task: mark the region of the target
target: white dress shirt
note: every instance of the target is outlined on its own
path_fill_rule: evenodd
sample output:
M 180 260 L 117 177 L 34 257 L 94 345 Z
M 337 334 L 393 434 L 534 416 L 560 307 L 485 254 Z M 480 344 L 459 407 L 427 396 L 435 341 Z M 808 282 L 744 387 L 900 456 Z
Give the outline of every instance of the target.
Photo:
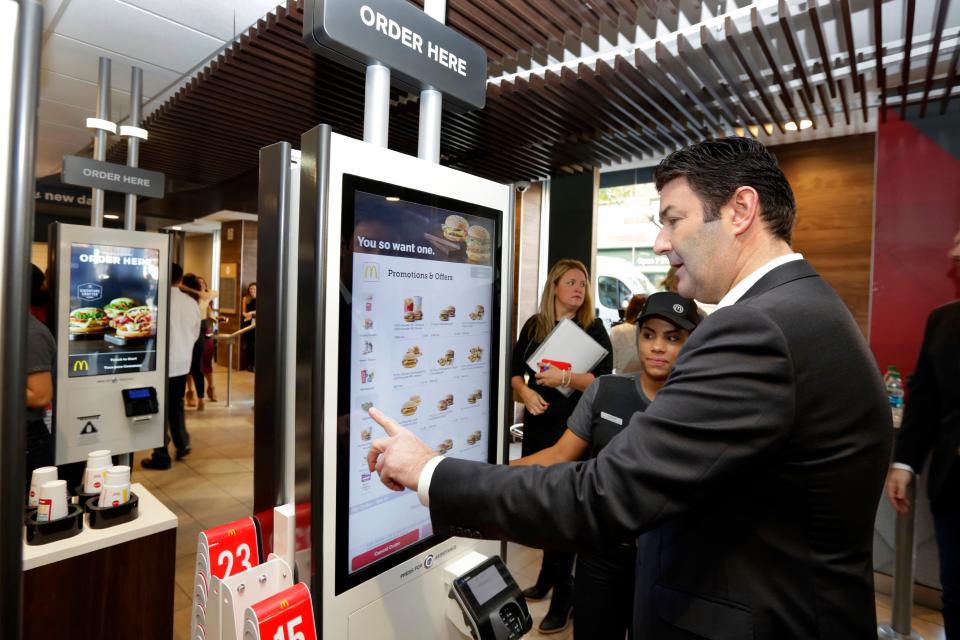
M 745 293 L 765 275 L 776 268 L 790 262 L 804 259 L 800 253 L 792 253 L 773 259 L 754 271 L 735 286 L 724 296 L 717 305 L 717 309 L 732 305 L 738 301 Z M 437 466 L 445 457 L 437 456 L 428 461 L 422 470 L 418 480 L 418 497 L 423 506 L 429 506 L 429 488 L 433 473 Z
M 170 297 L 169 350 L 168 377 L 177 377 L 189 374 L 192 357 L 193 347 L 199 336 L 201 321 L 201 314 L 198 302 L 176 287 L 171 287 Z

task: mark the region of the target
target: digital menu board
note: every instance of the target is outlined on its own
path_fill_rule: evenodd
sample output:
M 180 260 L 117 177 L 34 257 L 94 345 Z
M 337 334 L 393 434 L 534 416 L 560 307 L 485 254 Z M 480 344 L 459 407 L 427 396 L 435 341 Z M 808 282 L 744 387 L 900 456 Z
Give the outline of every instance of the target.
M 415 492 L 391 492 L 366 467 L 370 442 L 386 434 L 366 413 L 370 405 L 379 408 L 444 455 L 486 462 L 494 460 L 498 367 L 497 351 L 499 282 L 497 270 L 501 219 L 500 211 L 349 175 L 344 177 L 340 307 L 340 390 L 338 402 L 337 593 L 342 592 L 425 548 L 433 534 L 428 510 L 421 505 Z
M 157 364 L 156 327 L 160 252 L 156 249 L 77 243 L 70 243 L 69 312 L 67 317 L 69 342 L 68 377 L 79 377 L 155 371 Z

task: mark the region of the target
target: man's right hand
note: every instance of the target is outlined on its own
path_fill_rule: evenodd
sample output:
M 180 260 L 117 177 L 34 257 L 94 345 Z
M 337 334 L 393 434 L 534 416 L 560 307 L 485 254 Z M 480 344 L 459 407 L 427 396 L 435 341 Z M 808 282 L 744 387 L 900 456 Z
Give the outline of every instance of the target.
M 525 389 L 521 394 L 521 398 L 526 409 L 531 415 L 540 415 L 548 408 L 548 404 L 540 395 L 540 394 L 526 386 Z
M 907 488 L 913 479 L 913 473 L 909 470 L 897 468 L 893 468 L 889 471 L 886 483 L 886 492 L 889 500 L 894 509 L 900 514 L 908 512 L 911 507 L 910 503 L 907 497 Z

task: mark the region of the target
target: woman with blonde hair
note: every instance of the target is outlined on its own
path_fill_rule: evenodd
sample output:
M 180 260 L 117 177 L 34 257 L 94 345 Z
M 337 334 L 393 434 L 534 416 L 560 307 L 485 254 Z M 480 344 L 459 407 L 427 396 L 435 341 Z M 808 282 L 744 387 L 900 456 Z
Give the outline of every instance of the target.
M 582 393 L 598 376 L 612 373 L 612 346 L 601 320 L 595 317 L 588 272 L 582 262 L 570 259 L 561 259 L 550 270 L 537 313 L 528 319 L 519 333 L 512 357 L 511 385 L 515 394 L 524 404 L 524 434 L 522 452 L 525 457 L 554 445 L 565 431 L 568 420 Z M 531 369 L 526 362 L 560 321 L 571 319 L 608 351 L 608 355 L 590 371 L 564 371 L 560 369 L 538 367 L 538 371 Z M 553 594 L 548 614 L 539 626 L 540 633 L 556 633 L 568 627 L 572 604 L 572 569 L 575 555 L 571 553 L 546 551 L 537 583 L 523 592 L 528 601 L 544 599 L 552 588 Z M 556 389 L 561 386 L 570 387 L 575 391 L 568 397 Z

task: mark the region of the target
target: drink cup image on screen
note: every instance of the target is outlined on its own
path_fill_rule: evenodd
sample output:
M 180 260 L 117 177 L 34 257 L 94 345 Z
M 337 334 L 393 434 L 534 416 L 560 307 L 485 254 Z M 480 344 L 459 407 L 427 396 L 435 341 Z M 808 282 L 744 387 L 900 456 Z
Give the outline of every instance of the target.
M 68 316 L 69 354 L 69 377 L 108 375 L 154 371 L 156 367 L 156 320 L 158 313 L 159 251 L 155 249 L 91 244 L 72 243 L 70 247 L 69 312 Z
M 428 510 L 421 505 L 415 492 L 390 490 L 377 479 L 362 483 L 370 442 L 384 435 L 371 421 L 368 415 L 355 409 L 374 396 L 374 407 L 398 420 L 440 454 L 488 463 L 496 460 L 496 438 L 474 433 L 479 426 L 496 424 L 498 395 L 482 399 L 478 390 L 498 388 L 501 357 L 493 342 L 499 331 L 498 274 L 493 265 L 498 259 L 501 212 L 346 174 L 342 191 L 341 245 L 340 280 L 351 295 L 340 297 L 339 337 L 341 352 L 356 356 L 339 361 L 339 380 L 349 382 L 349 391 L 338 399 L 338 412 L 349 420 L 349 433 L 337 440 L 337 480 L 347 499 L 337 501 L 338 546 L 335 560 L 337 593 L 344 591 L 436 544 Z M 365 341 L 374 342 L 374 353 L 366 354 Z

